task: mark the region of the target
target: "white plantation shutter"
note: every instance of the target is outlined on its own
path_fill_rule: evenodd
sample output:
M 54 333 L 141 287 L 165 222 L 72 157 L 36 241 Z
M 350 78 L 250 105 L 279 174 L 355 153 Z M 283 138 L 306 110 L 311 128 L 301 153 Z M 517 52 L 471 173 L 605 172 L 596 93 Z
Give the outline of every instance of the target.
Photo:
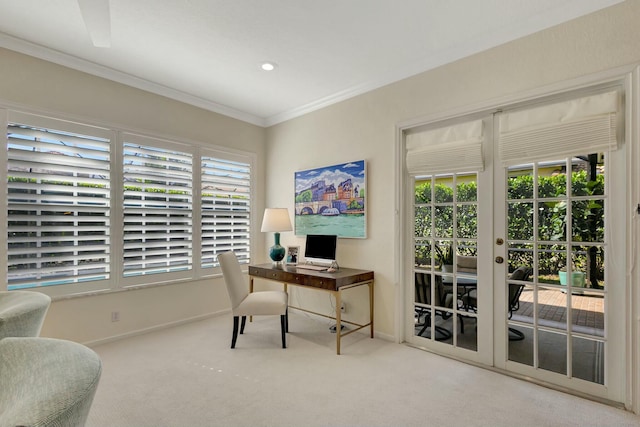
M 202 156 L 201 162 L 202 166 L 201 174 L 202 196 L 202 268 L 218 267 L 217 255 L 222 252 L 233 250 L 241 263 L 250 263 L 250 255 L 251 169 L 249 159 L 242 156 L 232 160 L 229 155 L 225 155 L 225 159 L 215 156 Z
M 483 120 L 476 120 L 448 126 L 409 134 L 406 137 L 406 164 L 409 174 L 414 175 L 440 173 L 482 171 L 484 167 L 482 152 L 482 145 L 484 140 L 483 125 Z
M 123 271 L 125 277 L 188 270 L 192 269 L 192 154 L 165 148 L 159 141 L 156 145 L 150 138 L 146 138 L 143 145 L 131 141 L 141 139 L 125 134 L 123 149 L 124 207 L 124 262 Z
M 620 108 L 620 95 L 615 91 L 503 114 L 500 118 L 500 136 L 499 145 L 500 157 L 504 165 L 508 166 L 521 163 L 523 158 L 532 161 L 566 157 L 580 153 L 590 153 L 605 152 L 618 149 L 618 139 L 616 134 L 617 122 L 617 113 Z
M 110 274 L 109 260 L 110 194 L 110 149 L 111 133 L 103 129 L 17 113 L 10 115 L 7 131 L 7 228 L 8 290 L 14 289 L 67 284 L 108 279 Z
M 5 237 L 6 290 L 48 286 L 47 294 L 60 296 L 201 277 L 218 266 L 217 254 L 232 249 L 244 265 L 250 263 L 251 245 L 252 170 L 255 163 L 255 154 L 236 150 L 198 147 L 188 143 L 131 133 L 121 130 L 0 108 L 0 121 L 6 129 L 6 150 L 1 157 L 6 171 L 5 188 L 6 206 L 3 232 Z

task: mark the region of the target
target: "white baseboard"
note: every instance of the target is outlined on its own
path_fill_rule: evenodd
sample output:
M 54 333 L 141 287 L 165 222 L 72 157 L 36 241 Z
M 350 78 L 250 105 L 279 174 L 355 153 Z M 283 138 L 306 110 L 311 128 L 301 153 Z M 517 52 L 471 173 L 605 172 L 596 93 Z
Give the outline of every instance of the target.
M 151 327 L 140 329 L 109 337 L 82 343 L 90 348 L 104 344 L 152 332 L 177 326 L 189 323 L 203 320 L 229 313 L 230 309 L 220 311 L 201 315 L 189 318 L 157 325 Z M 381 333 L 374 330 L 374 337 L 394 343 L 395 337 L 391 335 Z M 327 320 L 326 318 L 305 312 L 298 312 L 297 314 L 320 320 L 321 319 Z M 364 328 L 355 333 L 369 334 L 368 328 Z
M 202 320 L 209 318 L 218 316 L 230 312 L 230 309 L 226 309 L 218 312 L 209 313 L 180 320 L 157 325 L 151 327 L 140 329 L 117 335 L 101 339 L 85 342 L 83 344 L 90 348 L 96 346 L 144 334 L 181 325 Z

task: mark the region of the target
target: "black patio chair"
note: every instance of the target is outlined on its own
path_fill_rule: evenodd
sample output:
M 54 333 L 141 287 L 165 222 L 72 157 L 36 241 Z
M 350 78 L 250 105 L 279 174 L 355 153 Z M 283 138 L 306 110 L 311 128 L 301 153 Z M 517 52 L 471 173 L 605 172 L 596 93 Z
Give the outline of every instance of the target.
M 513 313 L 519 310 L 519 299 L 525 285 L 521 283 L 513 283 L 510 281 L 529 281 L 531 275 L 533 270 L 530 267 L 522 266 L 514 270 L 509 277 L 509 282 L 508 311 L 508 319 L 512 318 Z M 473 289 L 461 297 L 464 309 L 477 312 L 477 289 Z M 508 328 L 509 333 L 509 340 L 515 341 L 524 339 L 524 334 L 519 330 L 512 328 Z
M 520 307 L 519 302 L 520 295 L 521 295 L 525 285 L 521 283 L 513 283 L 509 282 L 509 291 L 508 310 L 509 312 L 508 319 L 511 319 L 514 312 L 518 311 Z M 510 276 L 508 280 L 510 281 L 514 280 L 523 281 L 529 281 L 531 275 L 533 270 L 529 267 L 521 266 L 516 269 Z M 508 327 L 509 334 L 509 340 L 514 341 L 524 340 L 524 334 L 520 331 L 514 328 Z
M 442 281 L 442 276 L 435 274 L 435 285 L 434 294 L 435 304 L 431 304 L 431 274 L 427 273 L 415 272 L 415 302 L 421 304 L 429 305 L 434 307 L 435 314 L 446 320 L 451 317 L 452 313 L 438 309 L 436 307 L 453 308 L 453 296 L 449 293 L 445 293 Z M 421 336 L 431 325 L 431 308 L 424 307 L 416 305 L 415 310 L 419 320 L 424 315 L 424 323 L 418 322 L 415 326 L 423 326 L 417 335 Z M 433 329 L 435 332 L 435 339 L 439 341 L 446 340 L 452 337 L 452 332 L 441 326 L 436 325 Z M 461 332 L 463 332 L 463 326 L 461 323 Z

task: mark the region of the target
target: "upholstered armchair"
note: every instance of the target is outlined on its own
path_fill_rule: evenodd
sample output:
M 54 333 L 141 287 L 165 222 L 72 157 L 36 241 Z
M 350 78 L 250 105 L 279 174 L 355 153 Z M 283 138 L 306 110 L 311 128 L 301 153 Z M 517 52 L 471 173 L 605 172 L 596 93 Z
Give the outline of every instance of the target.
M 0 340 L 0 426 L 23 426 L 56 427 L 84 426 L 90 409 L 101 374 L 101 361 L 95 352 L 80 344 L 70 341 L 46 338 L 30 337 L 8 337 Z
M 0 339 L 7 337 L 35 337 L 39 336 L 45 316 L 51 303 L 51 298 L 43 293 L 27 291 L 2 291 L 0 294 Z

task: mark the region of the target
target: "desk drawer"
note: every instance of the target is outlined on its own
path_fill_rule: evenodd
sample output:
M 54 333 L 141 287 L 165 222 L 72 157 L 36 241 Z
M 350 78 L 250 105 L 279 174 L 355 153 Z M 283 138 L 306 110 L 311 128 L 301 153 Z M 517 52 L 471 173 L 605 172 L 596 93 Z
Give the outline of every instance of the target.
M 336 290 L 335 281 L 329 278 L 306 276 L 303 284 L 307 286 L 324 289 L 332 290 Z
M 249 275 L 253 276 L 286 283 L 295 284 L 304 284 L 304 276 L 293 272 L 268 270 L 263 269 L 249 266 Z
M 250 276 L 261 277 L 266 277 L 266 271 L 262 269 L 255 267 L 249 266 L 248 272 Z
M 286 281 L 285 279 L 288 274 L 289 273 L 281 271 L 267 270 L 253 267 L 249 266 L 249 275 L 257 277 L 261 277 L 266 279 L 278 281 Z

